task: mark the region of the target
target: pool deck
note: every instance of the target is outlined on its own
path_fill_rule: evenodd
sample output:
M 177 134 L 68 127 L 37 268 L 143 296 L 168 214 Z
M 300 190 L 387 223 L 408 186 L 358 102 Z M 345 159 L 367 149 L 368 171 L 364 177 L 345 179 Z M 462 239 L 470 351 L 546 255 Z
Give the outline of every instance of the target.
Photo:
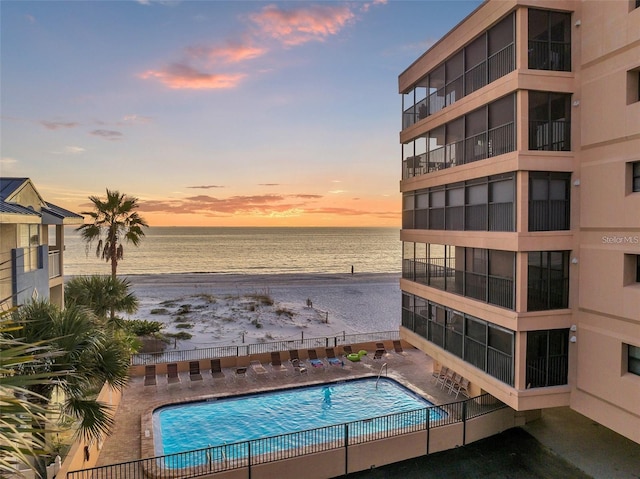
M 307 371 L 301 374 L 293 370 L 291 365 L 287 363 L 285 371 L 273 371 L 270 365 L 265 364 L 266 373 L 258 374 L 248 367 L 246 378 L 236 377 L 233 369 L 223 369 L 225 378 L 212 378 L 209 370 L 202 370 L 203 380 L 191 382 L 188 373 L 180 373 L 180 383 L 168 385 L 166 376 L 158 375 L 156 386 L 144 386 L 142 377 L 133 377 L 125 390 L 115 417 L 115 425 L 112 435 L 105 440 L 97 465 L 101 466 L 130 461 L 142 458 L 141 441 L 142 434 L 141 417 L 149 413 L 155 408 L 161 405 L 208 397 L 216 397 L 242 394 L 307 384 L 321 383 L 368 376 L 377 376 L 383 365 L 388 364 L 381 374 L 396 380 L 420 394 L 434 404 L 439 405 L 455 401 L 455 395 L 450 395 L 431 382 L 433 367 L 432 359 L 419 350 L 410 349 L 401 354 L 389 351 L 382 359 L 374 360 L 372 353 L 356 364 L 345 359 L 344 366 L 330 366 L 325 363 L 324 368 L 315 368 L 306 363 Z M 460 394 L 459 400 L 466 399 Z
M 258 375 L 249 367 L 246 378 L 236 378 L 232 369 L 224 369 L 225 377 L 213 379 L 208 370 L 202 371 L 203 380 L 191 383 L 188 373 L 180 373 L 181 380 L 179 384 L 167 384 L 166 376 L 159 375 L 156 386 L 143 386 L 143 377 L 134 377 L 125 391 L 115 417 L 115 427 L 112 435 L 105 440 L 98 462 L 98 466 L 120 463 L 141 458 L 141 416 L 160 405 L 211 396 L 235 395 L 266 390 L 368 376 L 377 376 L 383 364 L 387 364 L 388 376 L 411 388 L 436 405 L 445 404 L 457 400 L 430 381 L 433 368 L 433 360 L 417 349 L 408 349 L 403 356 L 389 351 L 381 360 L 374 360 L 371 354 L 358 364 L 345 361 L 345 367 L 325 365 L 323 369 L 308 367 L 306 374 L 299 374 L 287 363 L 287 371 L 275 372 L 266 364 L 267 373 Z M 640 478 L 640 445 L 623 437 L 568 408 L 556 408 L 543 411 L 542 418 L 526 425 L 522 429 L 531 435 L 547 449 L 568 461 L 594 479 Z M 384 473 L 380 470 L 359 476 L 374 479 L 381 477 L 396 477 L 394 470 L 402 466 L 389 465 Z M 513 477 L 506 469 L 504 476 L 496 475 L 490 477 Z M 459 467 L 459 463 L 463 459 L 457 458 L 455 467 Z M 460 448 L 460 453 L 464 454 L 464 448 Z

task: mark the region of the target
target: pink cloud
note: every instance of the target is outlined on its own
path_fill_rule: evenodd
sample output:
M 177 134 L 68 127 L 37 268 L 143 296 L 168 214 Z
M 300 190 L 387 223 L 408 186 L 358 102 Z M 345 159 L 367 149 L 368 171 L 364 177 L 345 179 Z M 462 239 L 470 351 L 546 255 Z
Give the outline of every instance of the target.
M 166 86 L 173 89 L 194 89 L 198 90 L 209 89 L 226 89 L 236 87 L 239 83 L 246 75 L 241 73 L 219 73 L 221 74 L 203 72 L 185 64 L 174 63 L 161 70 L 148 70 L 139 76 L 144 79 L 157 79 Z
M 260 30 L 262 34 L 280 41 L 287 46 L 299 45 L 312 41 L 322 41 L 326 38 L 337 33 L 349 23 L 355 19 L 355 15 L 347 5 L 318 5 L 306 6 L 290 10 L 283 10 L 275 5 L 268 5 L 258 13 L 251 14 L 249 18 Z
M 254 46 L 250 42 L 244 43 L 228 42 L 227 46 L 215 47 L 203 45 L 193 46 L 185 48 L 185 52 L 190 59 L 198 61 L 206 60 L 210 63 L 216 64 L 220 62 L 229 63 L 237 63 L 259 57 L 263 55 L 267 52 L 266 48 Z

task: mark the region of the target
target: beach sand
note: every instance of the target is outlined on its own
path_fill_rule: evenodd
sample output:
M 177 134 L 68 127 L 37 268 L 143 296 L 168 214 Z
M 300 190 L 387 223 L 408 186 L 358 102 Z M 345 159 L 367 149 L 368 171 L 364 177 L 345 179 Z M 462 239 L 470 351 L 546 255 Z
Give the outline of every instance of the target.
M 330 336 L 341 333 L 356 333 L 397 330 L 400 324 L 401 298 L 398 274 L 365 273 L 355 274 L 279 274 L 257 275 L 215 274 L 189 274 L 132 275 L 127 277 L 140 304 L 138 311 L 129 318 L 164 322 L 164 333 L 185 332 L 193 336 L 189 339 L 175 341 L 167 347 L 173 349 L 193 349 L 225 345 Z

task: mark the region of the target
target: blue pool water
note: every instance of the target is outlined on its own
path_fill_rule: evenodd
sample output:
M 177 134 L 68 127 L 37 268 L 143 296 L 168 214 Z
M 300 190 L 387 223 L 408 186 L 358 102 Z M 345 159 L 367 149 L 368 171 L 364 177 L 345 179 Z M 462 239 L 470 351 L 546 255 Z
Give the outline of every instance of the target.
M 320 428 L 335 426 L 340 435 L 343 430 L 342 424 L 350 423 L 349 437 L 374 431 L 425 423 L 428 410 L 431 420 L 441 419 L 447 414 L 439 408 L 428 409 L 432 404 L 396 382 L 382 377 L 376 386 L 376 378 L 363 379 L 263 393 L 162 407 L 153 413 L 155 447 L 157 456 L 283 435 Z M 302 442 L 319 440 L 315 434 L 291 436 L 292 447 L 299 447 Z M 286 439 L 277 442 L 277 448 L 288 448 Z M 372 419 L 392 415 L 392 420 Z M 260 445 L 254 445 L 252 451 Z

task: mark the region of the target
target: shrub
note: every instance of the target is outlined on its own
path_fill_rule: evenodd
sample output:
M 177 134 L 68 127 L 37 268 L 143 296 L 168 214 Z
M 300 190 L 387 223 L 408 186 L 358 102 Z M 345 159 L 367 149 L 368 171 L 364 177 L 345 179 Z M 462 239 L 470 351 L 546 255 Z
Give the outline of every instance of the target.
M 126 330 L 133 334 L 137 336 L 146 336 L 151 335 L 158 332 L 165 327 L 162 322 L 145 320 L 133 319 L 135 320 L 126 320 L 124 323 Z
M 269 306 L 271 306 L 275 303 L 268 289 L 265 290 L 251 294 L 246 296 L 250 298 L 256 300 L 259 304 Z
M 189 323 L 180 323 L 175 325 L 175 327 L 179 329 L 191 329 L 195 326 L 193 324 Z
M 151 309 L 150 314 L 155 315 L 160 315 L 158 314 L 164 315 L 169 314 L 169 310 L 165 308 L 153 308 L 155 309 Z
M 176 314 L 178 315 L 182 315 L 190 312 L 192 306 L 189 304 L 185 304 L 181 305 Z
M 280 316 L 284 315 L 290 318 L 292 318 L 294 315 L 295 314 L 291 311 L 285 308 L 279 308 L 274 312 L 279 316 Z

